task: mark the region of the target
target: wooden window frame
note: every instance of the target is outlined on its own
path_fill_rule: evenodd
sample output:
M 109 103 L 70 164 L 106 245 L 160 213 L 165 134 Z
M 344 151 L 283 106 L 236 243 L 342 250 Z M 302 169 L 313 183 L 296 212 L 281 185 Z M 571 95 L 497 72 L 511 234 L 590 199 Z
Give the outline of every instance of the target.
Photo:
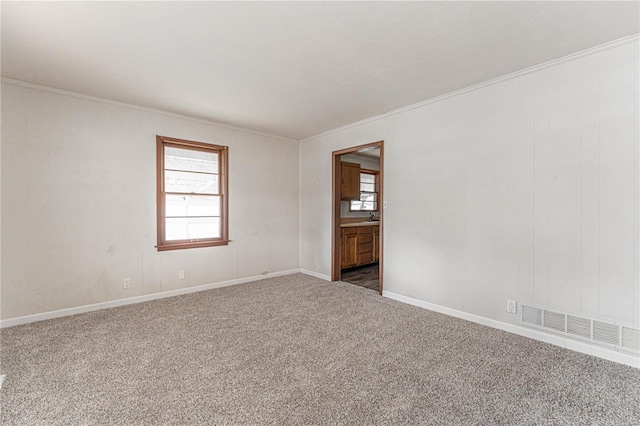
M 228 146 L 223 146 L 156 135 L 157 153 L 157 250 L 161 251 L 229 245 L 228 235 Z M 217 238 L 211 238 L 192 240 L 178 240 L 166 241 L 165 226 L 165 202 L 166 194 L 164 190 L 164 150 L 166 146 L 214 153 L 218 154 L 220 204 L 221 236 Z
M 352 209 L 352 205 L 353 201 L 349 201 L 349 212 L 379 212 L 380 207 L 379 202 L 379 176 L 380 172 L 376 170 L 366 169 L 361 169 L 360 174 L 364 173 L 376 176 L 375 177 L 375 189 L 374 193 L 376 194 L 376 210 L 366 210 L 358 209 L 356 210 Z M 371 193 L 372 192 L 360 190 L 360 194 L 363 192 Z

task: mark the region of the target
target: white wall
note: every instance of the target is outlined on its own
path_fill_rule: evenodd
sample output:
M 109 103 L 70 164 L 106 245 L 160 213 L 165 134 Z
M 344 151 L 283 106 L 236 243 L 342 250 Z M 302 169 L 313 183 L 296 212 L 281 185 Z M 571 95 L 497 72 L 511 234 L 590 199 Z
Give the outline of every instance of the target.
M 194 286 L 259 275 L 264 271 L 274 272 L 299 268 L 298 193 L 298 142 L 215 125 L 117 104 L 2 82 L 2 319 Z M 230 201 L 229 234 L 232 241 L 229 246 L 161 252 L 155 250 L 156 238 L 156 134 L 207 142 L 229 146 L 229 181 Z M 131 289 L 123 289 L 123 277 L 131 277 Z M 178 280 L 178 270 L 185 270 L 185 280 Z
M 384 212 L 384 288 L 388 291 L 495 320 L 517 324 L 518 316 L 506 313 L 506 298 L 636 326 L 640 323 L 640 289 L 638 276 L 639 238 L 638 55 L 638 40 L 599 50 L 415 108 L 377 118 L 302 141 L 300 151 L 301 268 L 330 275 L 331 217 L 331 151 L 384 139 L 385 198 L 389 206 Z

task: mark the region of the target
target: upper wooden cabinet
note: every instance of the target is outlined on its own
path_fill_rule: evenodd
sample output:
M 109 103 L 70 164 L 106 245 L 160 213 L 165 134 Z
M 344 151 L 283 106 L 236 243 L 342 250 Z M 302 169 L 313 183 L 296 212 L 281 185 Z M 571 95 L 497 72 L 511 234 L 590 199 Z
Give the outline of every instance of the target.
M 341 200 L 360 200 L 360 165 L 356 163 L 342 162 L 341 165 Z

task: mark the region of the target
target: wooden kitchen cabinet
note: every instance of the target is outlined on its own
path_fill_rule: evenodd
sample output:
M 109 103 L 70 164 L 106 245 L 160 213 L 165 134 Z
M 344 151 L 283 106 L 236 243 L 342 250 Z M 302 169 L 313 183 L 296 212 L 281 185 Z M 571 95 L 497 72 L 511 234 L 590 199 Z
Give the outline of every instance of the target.
M 341 200 L 360 200 L 360 165 L 356 163 L 342 162 L 341 165 Z
M 379 225 L 377 226 L 373 226 L 372 234 L 373 238 L 373 262 L 378 262 L 379 260 L 379 245 L 380 240 L 379 235 L 380 237 L 379 230 Z
M 357 226 L 358 234 L 358 265 L 363 265 L 368 264 L 373 262 L 373 237 L 372 230 L 373 226 Z
M 350 226 L 342 228 L 342 260 L 341 267 L 342 269 L 351 267 L 364 265 L 373 263 L 379 261 L 379 225 L 366 225 L 364 226 Z
M 350 267 L 357 266 L 358 256 L 358 252 L 357 231 L 356 227 L 348 227 L 346 228 L 342 228 L 342 245 L 341 268 L 346 268 Z

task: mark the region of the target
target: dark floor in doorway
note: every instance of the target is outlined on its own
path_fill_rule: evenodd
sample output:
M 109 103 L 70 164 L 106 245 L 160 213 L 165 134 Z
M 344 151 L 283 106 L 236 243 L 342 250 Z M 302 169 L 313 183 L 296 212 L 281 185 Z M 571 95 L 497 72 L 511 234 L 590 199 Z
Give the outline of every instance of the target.
M 379 265 L 376 264 L 363 267 L 348 269 L 342 271 L 342 276 L 341 281 L 367 288 L 379 292 Z

